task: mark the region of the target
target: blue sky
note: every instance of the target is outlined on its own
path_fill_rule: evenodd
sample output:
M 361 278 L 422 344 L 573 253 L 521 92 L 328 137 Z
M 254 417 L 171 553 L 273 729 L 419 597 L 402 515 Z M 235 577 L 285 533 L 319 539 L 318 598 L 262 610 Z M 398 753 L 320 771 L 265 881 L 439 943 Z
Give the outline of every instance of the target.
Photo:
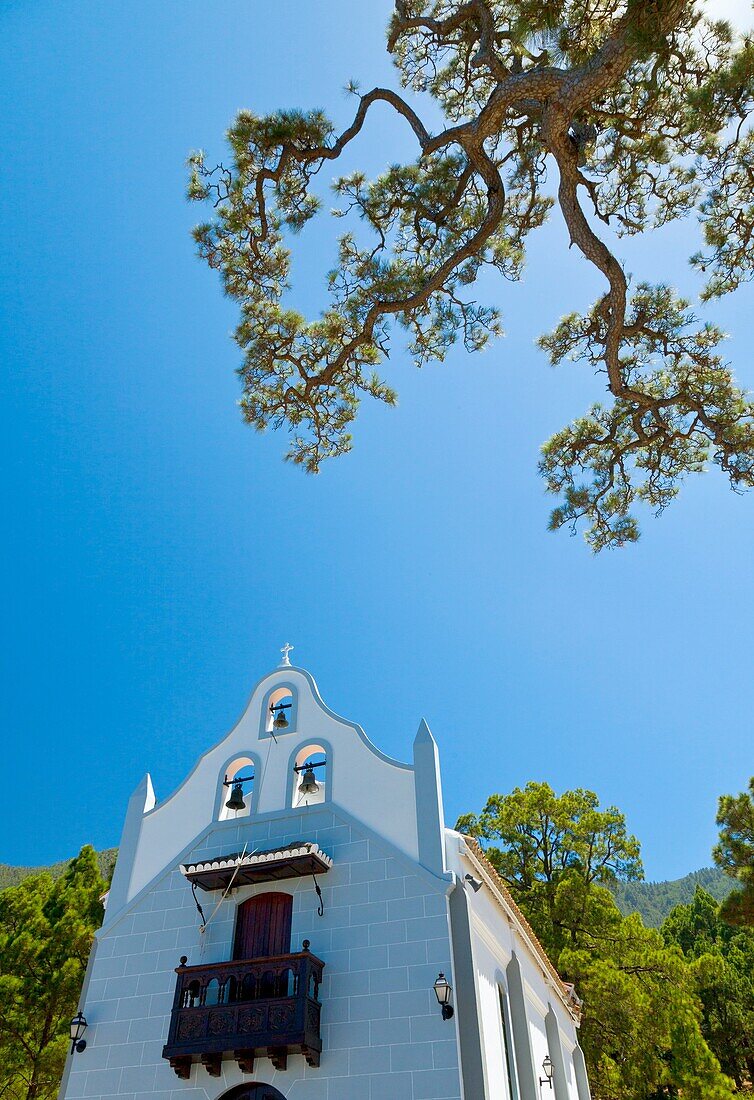
M 743 789 L 751 771 L 752 536 L 754 498 L 734 496 L 716 472 L 694 480 L 660 521 L 645 515 L 640 545 L 594 558 L 580 539 L 545 531 L 550 507 L 535 470 L 540 443 L 603 392 L 585 367 L 550 368 L 533 343 L 564 311 L 586 307 L 600 290 L 596 278 L 566 243 L 558 219 L 534 241 L 523 285 L 488 279 L 484 295 L 501 306 L 508 336 L 478 357 L 457 351 L 442 365 L 416 372 L 398 346 L 386 374 L 399 391 L 400 407 L 365 406 L 356 426 L 355 450 L 312 479 L 282 461 L 285 437 L 252 433 L 238 415 L 237 350 L 228 338 L 236 315 L 213 275 L 196 260 L 189 231 L 199 212 L 184 202 L 186 154 L 198 146 L 221 158 L 223 133 L 236 110 L 321 105 L 342 125 L 354 107 L 340 89 L 353 76 L 365 87 L 395 81 L 383 44 L 388 2 L 234 2 L 93 3 L 7 0 L 0 10 L 3 171 L 0 311 L 2 481 L 6 526 L 0 569 L 5 630 L 0 861 L 34 864 L 73 855 L 83 843 L 116 844 L 128 794 L 148 768 L 162 798 L 236 719 L 254 682 L 277 663 L 279 646 L 290 639 L 332 709 L 360 723 L 382 749 L 406 760 L 421 715 L 440 742 L 448 820 L 533 777 L 563 789 L 581 784 L 623 809 L 642 843 L 648 878 L 674 877 L 710 862 L 717 794 Z M 697 289 L 684 257 L 696 248 L 696 225 L 689 223 L 621 247 L 629 268 L 641 277 Z M 326 218 L 303 237 L 295 269 L 297 302 L 316 314 L 337 225 Z M 404 127 L 378 112 L 350 161 L 374 170 L 413 151 Z M 751 288 L 711 313 L 733 334 L 727 348 L 743 384 L 754 385 L 750 340 Z

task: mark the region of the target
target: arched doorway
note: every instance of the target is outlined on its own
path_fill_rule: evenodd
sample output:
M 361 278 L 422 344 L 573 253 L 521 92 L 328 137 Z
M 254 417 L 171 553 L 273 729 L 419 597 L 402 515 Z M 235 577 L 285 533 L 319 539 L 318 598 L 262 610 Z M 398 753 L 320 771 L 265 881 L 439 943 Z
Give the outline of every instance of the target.
M 285 1100 L 282 1093 L 273 1087 L 262 1083 L 251 1084 L 236 1086 L 221 1096 L 218 1100 Z

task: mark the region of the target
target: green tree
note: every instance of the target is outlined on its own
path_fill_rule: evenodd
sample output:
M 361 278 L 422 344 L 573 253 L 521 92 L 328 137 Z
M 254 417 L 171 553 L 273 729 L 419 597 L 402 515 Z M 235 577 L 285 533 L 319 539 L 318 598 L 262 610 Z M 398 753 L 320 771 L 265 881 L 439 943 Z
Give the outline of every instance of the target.
M 94 850 L 86 845 L 57 882 L 44 873 L 0 892 L 0 1096 L 15 1100 L 55 1100 L 69 1043 L 68 1024 L 75 1012 L 94 933 L 103 919 L 100 898 L 105 888 Z
M 581 1041 L 588 1064 L 595 1100 L 653 1100 L 660 1097 L 682 1097 L 686 1100 L 730 1100 L 734 1093 L 731 1081 L 721 1073 L 719 1062 L 703 1035 L 700 1008 L 696 998 L 691 968 L 677 950 L 667 948 L 659 931 L 645 928 L 638 914 L 622 917 L 607 890 L 594 886 L 584 911 L 583 929 L 575 946 L 564 948 L 557 961 L 562 975 L 574 982 L 584 1002 Z
M 675 906 L 660 929 L 667 945 L 677 945 L 691 962 L 696 991 L 702 1005 L 702 1032 L 725 1073 L 734 1079 L 739 1090 L 754 1081 L 754 931 L 734 929 L 722 919 L 718 902 L 701 887 L 697 887 L 692 903 Z
M 192 155 L 189 198 L 211 204 L 211 218 L 194 230 L 200 254 L 221 276 L 224 289 L 241 307 L 235 338 L 242 351 L 242 415 L 256 429 L 285 426 L 293 433 L 288 457 L 310 471 L 351 447 L 350 427 L 364 394 L 392 404 L 397 395 L 374 369 L 388 356 L 391 325 L 404 329 L 417 367 L 442 358 L 458 339 L 473 352 L 502 330 L 499 310 L 473 300 L 468 289 L 487 267 L 512 281 L 522 277 L 527 239 L 557 206 L 572 243 L 603 280 L 604 290 L 590 310 L 568 314 L 540 344 L 554 364 L 578 358 L 604 376 L 610 401 L 598 403 L 544 444 L 540 466 L 547 489 L 560 499 L 550 518 L 553 529 L 586 521 L 586 538 L 595 550 L 636 539 L 635 501 L 660 511 L 675 497 L 684 478 L 713 460 L 738 490 L 754 485 L 754 406 L 719 353 L 723 334 L 667 285 L 630 277 L 617 251 L 621 236 L 641 234 L 696 213 L 706 246 L 691 261 L 706 279 L 703 301 L 726 295 L 754 275 L 754 138 L 749 123 L 754 94 L 754 42 L 735 39 L 728 23 L 705 19 L 696 0 L 395 0 L 386 42 L 406 94 L 379 87 L 361 95 L 354 80 L 347 87 L 358 98 L 352 121 L 341 132 L 321 111 L 281 110 L 262 118 L 243 110 L 229 129 L 230 160 L 211 168 L 202 152 Z M 417 157 L 370 180 L 359 170 L 335 177 L 336 217 L 345 219 L 321 317 L 309 321 L 283 301 L 291 281 L 287 237 L 300 231 L 322 207 L 314 179 L 359 137 L 375 105 L 394 111 L 416 141 Z M 431 132 L 420 115 L 426 105 L 441 125 Z
M 704 1037 L 692 970 L 677 947 L 668 947 L 659 931 L 645 928 L 638 914 L 622 917 L 610 889 L 616 882 L 637 879 L 642 873 L 638 840 L 627 832 L 624 816 L 613 807 L 601 811 L 596 794 L 581 789 L 558 795 L 545 783 L 530 783 L 506 796 L 492 795 L 479 816 L 467 814 L 456 825 L 489 845 L 485 852 L 512 892 L 564 979 L 574 982 L 583 1001 L 581 1039 L 589 1069 L 595 1100 L 645 1100 L 681 1096 L 686 1100 L 731 1100 L 733 1083 L 725 1076 Z
M 533 922 L 546 948 L 556 956 L 567 943 L 576 941 L 582 924 L 582 908 L 591 898 L 588 890 L 559 890 L 560 884 L 578 882 L 587 887 L 597 884 L 606 886 L 643 877 L 639 842 L 626 831 L 625 818 L 615 807 L 600 810 L 597 796 L 591 791 L 579 789 L 558 796 L 548 784 L 529 782 L 524 789 L 516 788 L 510 795 L 491 795 L 480 815 L 467 814 L 459 819 L 457 827 L 463 831 L 494 844 L 486 851 L 496 869 Z
M 742 888 L 732 892 L 722 905 L 722 913 L 726 920 L 733 924 L 754 926 L 754 776 L 749 780 L 749 790 L 736 796 L 725 795 L 720 797 L 716 822 L 720 828 L 719 841 L 713 851 L 715 862 L 729 875 L 737 880 Z

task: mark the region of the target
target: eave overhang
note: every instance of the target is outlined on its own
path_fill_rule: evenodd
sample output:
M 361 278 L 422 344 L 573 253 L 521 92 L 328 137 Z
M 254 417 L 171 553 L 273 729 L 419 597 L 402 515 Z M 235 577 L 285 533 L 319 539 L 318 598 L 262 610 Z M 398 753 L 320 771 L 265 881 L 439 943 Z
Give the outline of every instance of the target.
M 326 873 L 332 866 L 332 859 L 321 850 L 315 842 L 293 842 L 285 847 L 249 853 L 234 853 L 207 861 L 181 865 L 180 870 L 190 882 L 207 891 L 226 889 L 231 885 L 239 886 Z

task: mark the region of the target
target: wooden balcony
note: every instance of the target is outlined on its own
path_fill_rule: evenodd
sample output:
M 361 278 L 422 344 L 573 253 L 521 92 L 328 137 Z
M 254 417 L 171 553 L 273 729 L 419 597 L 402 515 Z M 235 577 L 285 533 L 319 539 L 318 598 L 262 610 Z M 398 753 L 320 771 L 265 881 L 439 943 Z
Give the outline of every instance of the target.
M 220 1076 L 222 1059 L 234 1058 L 243 1072 L 252 1073 L 255 1057 L 269 1057 L 277 1069 L 286 1069 L 288 1054 L 302 1053 L 310 1066 L 319 1066 L 321 1049 L 319 988 L 325 963 L 309 951 L 309 941 L 304 940 L 302 952 L 240 961 L 186 967 L 184 956 L 176 972 L 178 976 L 169 1032 L 163 1055 L 180 1078 L 188 1079 L 192 1063 L 201 1062 L 211 1076 Z

